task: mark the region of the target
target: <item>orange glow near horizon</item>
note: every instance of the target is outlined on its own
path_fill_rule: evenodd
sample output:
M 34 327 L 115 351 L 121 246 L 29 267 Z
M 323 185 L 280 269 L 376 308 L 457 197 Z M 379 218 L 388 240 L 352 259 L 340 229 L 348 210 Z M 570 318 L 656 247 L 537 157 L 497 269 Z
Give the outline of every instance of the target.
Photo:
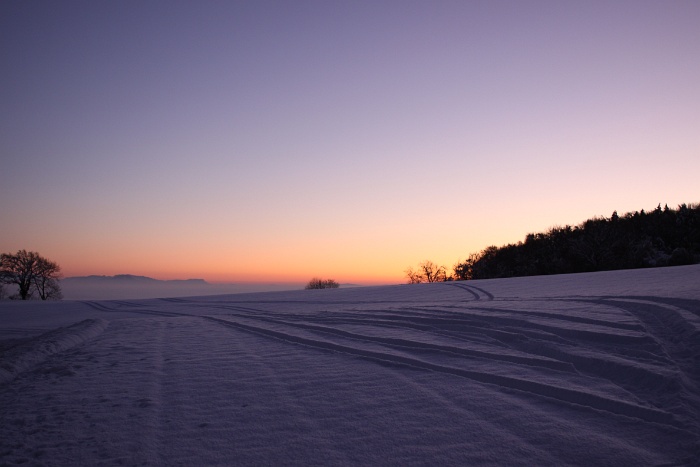
M 254 270 L 248 273 L 228 270 L 189 268 L 166 270 L 158 268 L 141 267 L 134 265 L 127 267 L 100 267 L 78 268 L 62 267 L 64 277 L 96 275 L 111 276 L 121 274 L 127 274 L 150 277 L 158 280 L 203 279 L 211 283 L 304 283 L 314 277 L 331 278 L 343 283 L 354 283 L 365 285 L 401 283 L 405 281 L 403 272 L 396 273 L 395 271 L 383 274 L 377 271 L 365 272 L 342 271 L 327 269 L 325 273 L 308 269 L 293 273 L 277 273 L 260 270 Z
M 164 279 L 202 278 L 210 282 L 305 282 L 314 277 L 334 278 L 339 281 L 365 284 L 402 282 L 403 271 L 407 266 L 397 259 L 395 263 L 372 252 L 356 255 L 344 256 L 342 250 L 334 252 L 318 252 L 300 245 L 289 251 L 284 246 L 274 249 L 251 249 L 247 252 L 224 251 L 218 245 L 206 250 L 197 249 L 196 254 L 184 254 L 185 248 L 177 248 L 178 255 L 164 249 L 139 251 L 136 243 L 125 254 L 123 250 L 112 254 L 91 253 L 83 249 L 77 252 L 55 253 L 49 249 L 44 254 L 48 257 L 52 257 L 62 265 L 64 276 L 132 274 Z
M 403 9 L 401 2 L 345 2 L 342 9 L 323 1 L 311 9 L 288 1 L 282 14 L 272 14 L 267 2 L 180 2 L 164 14 L 156 2 L 136 2 L 127 10 L 115 2 L 86 2 L 77 15 L 73 8 L 55 8 L 48 14 L 30 2 L 4 2 L 0 22 L 2 34 L 0 86 L 0 227 L 0 253 L 28 249 L 59 263 L 66 276 L 131 274 L 163 279 L 199 278 L 213 282 L 305 282 L 315 276 L 360 284 L 405 283 L 405 270 L 427 259 L 448 268 L 487 247 L 514 243 L 556 225 L 576 225 L 592 217 L 699 201 L 700 122 L 700 2 L 634 4 L 632 16 L 628 2 L 561 2 L 556 9 L 542 4 L 504 6 L 496 2 L 445 2 L 439 9 L 424 1 Z
M 247 241 L 239 237 L 236 243 L 245 247 L 235 248 L 213 237 L 203 243 L 196 237 L 188 241 L 179 237 L 154 237 L 149 241 L 138 241 L 138 237 L 125 240 L 104 237 L 86 237 L 79 242 L 54 237 L 47 239 L 37 234 L 32 249 L 59 263 L 65 277 L 77 276 L 130 274 L 150 277 L 162 280 L 200 278 L 212 283 L 304 283 L 313 277 L 330 278 L 342 283 L 355 283 L 365 285 L 405 283 L 405 270 L 409 267 L 415 268 L 422 260 L 430 260 L 451 270 L 456 263 L 490 245 L 500 246 L 523 240 L 527 233 L 544 231 L 554 225 L 575 224 L 601 213 L 582 214 L 574 221 L 573 215 L 558 222 L 551 221 L 548 216 L 527 216 L 514 227 L 509 223 L 518 221 L 517 217 L 511 216 L 489 226 L 470 230 L 468 225 L 454 226 L 452 232 L 446 231 L 436 237 L 420 224 L 414 224 L 415 234 L 400 235 L 399 229 L 385 227 L 368 232 L 353 231 L 325 236 L 310 236 L 308 242 L 301 239 L 307 231 L 287 232 L 286 240 L 256 237 Z M 508 226 L 519 231 L 509 234 Z M 25 247 L 17 245 L 11 251 Z M 649 210 L 655 206 L 642 207 Z

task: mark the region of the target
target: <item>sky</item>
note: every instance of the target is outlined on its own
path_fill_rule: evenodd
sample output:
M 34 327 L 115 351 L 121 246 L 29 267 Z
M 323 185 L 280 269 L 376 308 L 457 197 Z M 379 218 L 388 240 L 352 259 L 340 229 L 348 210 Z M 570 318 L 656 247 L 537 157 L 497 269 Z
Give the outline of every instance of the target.
M 556 225 L 576 225 L 591 217 L 700 201 L 700 2 L 694 1 L 211 1 L 68 1 L 2 0 L 0 8 L 0 251 L 33 250 L 60 264 L 65 276 L 135 274 L 164 279 L 203 278 L 211 282 L 304 281 L 316 276 L 363 284 L 404 282 L 406 269 L 426 259 L 449 267 L 488 246 L 512 243 Z

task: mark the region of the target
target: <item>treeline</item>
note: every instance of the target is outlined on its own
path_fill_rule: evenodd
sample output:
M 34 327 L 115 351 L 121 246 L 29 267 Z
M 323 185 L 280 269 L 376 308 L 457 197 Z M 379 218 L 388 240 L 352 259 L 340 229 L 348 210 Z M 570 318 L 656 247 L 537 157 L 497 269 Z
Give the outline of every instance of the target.
M 432 282 L 588 272 L 608 270 L 669 266 L 700 263 L 700 204 L 681 205 L 675 210 L 659 204 L 656 209 L 648 213 L 643 210 L 619 216 L 616 210 L 609 218 L 599 217 L 588 220 L 577 226 L 553 227 L 544 233 L 528 234 L 524 241 L 499 247 L 491 246 L 454 265 L 452 274 L 448 274 L 446 268 L 425 260 L 417 269 L 409 268 L 406 273 L 409 283 Z
M 690 205 L 682 204 L 676 210 L 660 206 L 648 213 L 643 210 L 619 216 L 615 211 L 609 219 L 604 217 L 590 219 L 577 226 L 555 227 L 544 233 L 528 234 L 524 241 L 499 247 L 491 246 L 454 266 L 454 279 L 461 280 L 572 273 L 692 264 L 700 262 L 700 204 Z

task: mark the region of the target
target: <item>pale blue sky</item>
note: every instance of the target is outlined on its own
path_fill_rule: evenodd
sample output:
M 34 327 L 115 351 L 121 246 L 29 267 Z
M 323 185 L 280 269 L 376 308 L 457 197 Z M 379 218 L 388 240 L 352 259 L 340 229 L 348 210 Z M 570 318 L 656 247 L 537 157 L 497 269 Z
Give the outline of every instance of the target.
M 68 274 L 136 273 L 165 278 L 198 276 L 213 280 L 284 280 L 324 274 L 341 280 L 400 281 L 405 268 L 427 258 L 448 265 L 491 244 L 511 243 L 556 224 L 576 224 L 592 216 L 700 200 L 697 182 L 700 168 L 700 3 L 695 1 L 611 1 L 589 2 L 533 1 L 417 1 L 173 2 L 169 1 L 83 2 L 7 1 L 0 3 L 0 126 L 1 250 L 32 249 L 60 262 Z

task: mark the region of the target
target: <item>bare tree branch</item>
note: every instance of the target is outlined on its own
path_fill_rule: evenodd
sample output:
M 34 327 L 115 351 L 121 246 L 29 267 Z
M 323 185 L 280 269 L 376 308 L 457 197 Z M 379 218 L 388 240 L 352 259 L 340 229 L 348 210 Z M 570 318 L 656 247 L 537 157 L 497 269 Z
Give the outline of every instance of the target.
M 34 292 L 38 292 L 39 296 L 42 300 L 53 299 L 60 299 L 62 295 L 58 281 L 60 277 L 60 267 L 54 262 L 42 257 L 38 253 L 24 250 L 20 250 L 15 254 L 0 254 L 0 282 L 7 284 L 14 284 L 18 286 L 18 297 L 23 300 L 31 298 Z

